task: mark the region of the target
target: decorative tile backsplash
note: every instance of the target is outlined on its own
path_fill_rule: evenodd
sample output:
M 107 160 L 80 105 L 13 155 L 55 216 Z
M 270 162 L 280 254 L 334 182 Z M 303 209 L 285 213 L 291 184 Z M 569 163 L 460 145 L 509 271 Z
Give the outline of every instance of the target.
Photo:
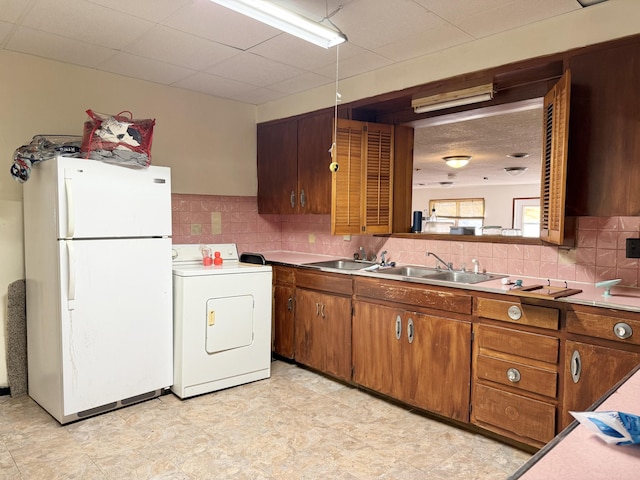
M 427 259 L 424 252 L 431 251 L 453 263 L 455 268 L 473 268 L 472 259 L 478 259 L 481 269 L 494 273 L 534 276 L 558 280 L 587 282 L 591 283 L 607 279 L 622 278 L 621 285 L 640 286 L 640 264 L 638 259 L 627 259 L 625 255 L 625 238 L 640 237 L 640 217 L 579 217 L 576 247 L 571 249 L 544 245 L 531 245 L 391 238 L 367 236 L 331 236 L 330 231 L 330 215 L 258 215 L 256 197 L 172 194 L 173 243 L 236 243 L 240 252 L 246 251 L 255 252 L 281 250 L 315 253 L 349 258 L 363 246 L 368 255 L 375 254 L 379 258 L 382 251 L 386 250 L 390 260 L 405 264 L 432 265 L 433 257 Z

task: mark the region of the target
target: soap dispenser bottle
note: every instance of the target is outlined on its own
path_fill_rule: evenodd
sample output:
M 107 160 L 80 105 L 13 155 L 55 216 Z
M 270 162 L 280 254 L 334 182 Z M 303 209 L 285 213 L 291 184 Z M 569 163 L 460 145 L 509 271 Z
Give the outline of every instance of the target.
M 437 220 L 436 211 L 434 207 L 431 211 L 431 214 L 429 218 L 429 222 L 437 222 Z

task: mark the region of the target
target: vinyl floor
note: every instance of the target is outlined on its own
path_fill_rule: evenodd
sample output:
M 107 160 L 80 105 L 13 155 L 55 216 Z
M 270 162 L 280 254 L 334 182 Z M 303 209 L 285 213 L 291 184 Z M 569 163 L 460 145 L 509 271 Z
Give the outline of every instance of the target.
M 132 479 L 343 479 L 348 480 L 387 479 L 410 480 L 505 479 L 529 458 L 529 454 L 491 439 L 450 426 L 305 369 L 280 361 L 273 361 L 271 378 L 257 382 L 184 400 L 172 394 L 62 426 L 26 395 L 16 398 L 0 397 L 0 479 L 79 479 L 83 480 Z

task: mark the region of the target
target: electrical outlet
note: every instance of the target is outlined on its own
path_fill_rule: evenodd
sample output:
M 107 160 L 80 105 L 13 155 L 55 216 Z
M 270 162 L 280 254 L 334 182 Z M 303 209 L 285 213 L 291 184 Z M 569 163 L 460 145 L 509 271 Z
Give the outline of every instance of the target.
M 640 238 L 627 238 L 626 241 L 626 258 L 640 258 Z

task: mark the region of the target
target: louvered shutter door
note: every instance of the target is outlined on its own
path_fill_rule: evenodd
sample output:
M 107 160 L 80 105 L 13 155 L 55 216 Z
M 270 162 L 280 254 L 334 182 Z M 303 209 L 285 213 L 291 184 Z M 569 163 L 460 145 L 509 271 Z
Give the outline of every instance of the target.
M 339 165 L 339 171 L 333 173 L 332 184 L 332 200 L 331 233 L 336 235 L 357 234 L 361 233 L 361 202 L 362 180 L 362 166 L 364 151 L 364 124 L 360 122 L 338 119 L 336 145 L 337 153 L 335 160 Z
M 364 213 L 367 234 L 391 233 L 392 208 L 393 162 L 393 127 L 389 125 L 373 124 L 368 124 L 367 139 L 365 184 Z
M 544 99 L 543 116 L 543 165 L 541 179 L 541 231 L 540 238 L 544 241 L 556 244 L 562 244 L 564 240 L 564 209 L 566 190 L 566 171 L 568 147 L 570 91 L 571 75 L 568 69 L 562 77 L 547 94 Z

